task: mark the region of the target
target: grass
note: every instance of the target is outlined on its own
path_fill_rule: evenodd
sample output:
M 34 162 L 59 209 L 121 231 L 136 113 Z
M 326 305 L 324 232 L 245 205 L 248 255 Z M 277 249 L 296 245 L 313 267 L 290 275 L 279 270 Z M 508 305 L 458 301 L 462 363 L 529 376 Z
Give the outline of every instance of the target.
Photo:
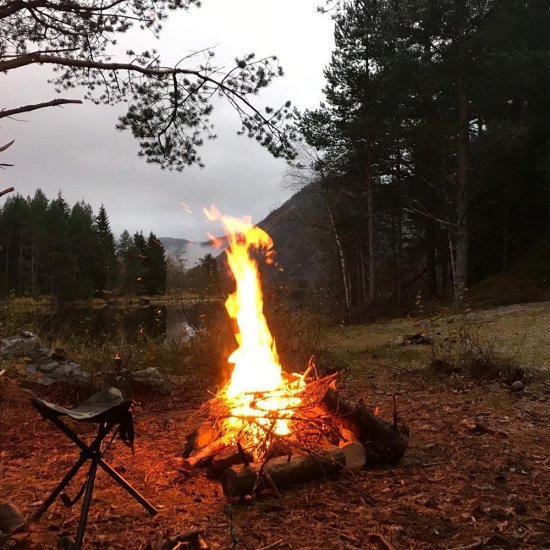
M 550 307 L 545 303 L 510 306 L 464 314 L 444 314 L 423 319 L 400 319 L 363 325 L 330 328 L 325 330 L 324 337 L 329 353 L 353 375 L 365 376 L 380 380 L 398 380 L 401 376 L 410 379 L 419 388 L 439 388 L 443 386 L 458 389 L 469 383 L 463 379 L 462 374 L 474 382 L 484 383 L 499 378 L 509 383 L 521 376 L 519 368 L 533 379 L 540 380 L 550 377 Z M 427 333 L 433 340 L 433 345 L 403 346 L 392 344 L 393 337 L 420 332 Z M 462 373 L 449 376 L 430 368 L 435 357 L 462 366 Z

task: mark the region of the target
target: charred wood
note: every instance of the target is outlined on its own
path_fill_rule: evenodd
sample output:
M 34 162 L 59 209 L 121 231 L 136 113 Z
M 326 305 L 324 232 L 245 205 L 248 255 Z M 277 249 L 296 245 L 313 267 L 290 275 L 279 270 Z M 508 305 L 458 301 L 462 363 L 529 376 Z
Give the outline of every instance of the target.
M 213 422 L 204 422 L 190 433 L 187 437 L 183 452 L 183 457 L 186 458 L 190 456 L 195 452 L 212 443 L 218 435 L 218 431 Z
M 240 464 L 247 464 L 251 462 L 252 456 L 248 454 L 244 451 L 240 451 L 237 445 L 230 445 L 225 448 L 216 454 L 215 455 L 212 460 L 211 467 L 215 474 L 221 476 L 228 467 Z
M 232 466 L 226 470 L 222 478 L 222 486 L 225 496 L 229 497 L 246 495 L 255 492 L 255 488 L 259 490 L 271 487 L 271 482 L 279 489 L 283 489 L 292 485 L 308 481 L 336 473 L 345 467 L 346 460 L 344 451 L 338 447 L 330 450 L 304 456 L 289 457 L 279 457 L 269 460 L 267 464 L 253 463 L 247 466 L 243 465 Z M 269 481 L 261 479 L 265 470 Z
M 329 388 L 320 403 L 326 411 L 338 417 L 344 428 L 354 432 L 367 451 L 367 462 L 374 462 L 379 461 L 395 465 L 401 460 L 408 445 L 409 433 L 408 426 L 398 424 L 395 418 L 393 424 L 376 415 L 361 402 L 355 404 L 343 399 L 335 389 Z

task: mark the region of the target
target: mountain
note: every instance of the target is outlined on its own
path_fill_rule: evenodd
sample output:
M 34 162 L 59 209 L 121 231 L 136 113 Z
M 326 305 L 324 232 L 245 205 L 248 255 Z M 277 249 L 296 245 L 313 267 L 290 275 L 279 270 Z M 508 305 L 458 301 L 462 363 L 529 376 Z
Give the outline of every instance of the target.
M 273 239 L 277 264 L 282 268 L 281 277 L 285 279 L 303 280 L 310 283 L 323 281 L 326 270 L 326 262 L 320 246 L 322 239 L 327 238 L 326 231 L 327 222 L 322 217 L 323 207 L 319 203 L 320 198 L 313 186 L 309 185 L 300 190 L 278 208 L 274 210 L 257 225 L 266 231 Z M 215 256 L 220 256 L 220 248 L 215 247 L 212 241 L 195 242 L 185 239 L 160 237 L 168 256 L 185 258 L 187 268 L 193 267 L 205 254 L 210 253 Z
M 181 238 L 163 237 L 159 237 L 165 249 L 167 256 L 184 259 L 188 268 L 193 267 L 198 261 L 202 257 L 209 253 L 215 256 L 220 253 L 220 248 L 215 246 L 213 241 L 209 240 L 198 242 Z M 227 239 L 225 237 L 220 237 L 221 242 Z
M 322 240 L 327 238 L 326 228 L 327 223 L 323 216 L 325 210 L 320 203 L 320 195 L 313 186 L 308 185 L 296 193 L 278 208 L 271 212 L 265 219 L 258 223 L 258 226 L 265 230 L 273 239 L 277 262 L 283 269 L 282 275 L 286 278 L 306 281 L 310 283 L 319 282 L 325 279 L 326 267 L 326 259 L 321 246 Z

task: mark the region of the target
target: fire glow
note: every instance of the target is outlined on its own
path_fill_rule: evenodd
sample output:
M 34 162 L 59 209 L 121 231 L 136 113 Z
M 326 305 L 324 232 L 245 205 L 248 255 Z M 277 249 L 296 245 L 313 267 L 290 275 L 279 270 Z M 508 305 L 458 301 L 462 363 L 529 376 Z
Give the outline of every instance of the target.
M 228 297 L 224 305 L 235 326 L 235 336 L 238 346 L 227 360 L 233 367 L 230 380 L 221 392 L 220 396 L 229 408 L 230 415 L 223 423 L 222 428 L 224 432 L 245 445 L 256 446 L 264 439 L 267 431 L 282 436 L 289 434 L 293 412 L 301 403 L 300 394 L 306 385 L 302 375 L 291 375 L 283 373 L 274 341 L 263 312 L 263 297 L 257 261 L 250 255 L 254 250 L 264 252 L 267 262 L 273 262 L 273 241 L 266 232 L 252 224 L 250 217 L 238 218 L 223 215 L 213 206 L 203 211 L 210 221 L 220 221 L 228 233 L 229 245 L 226 251 L 228 265 L 236 284 L 235 292 Z

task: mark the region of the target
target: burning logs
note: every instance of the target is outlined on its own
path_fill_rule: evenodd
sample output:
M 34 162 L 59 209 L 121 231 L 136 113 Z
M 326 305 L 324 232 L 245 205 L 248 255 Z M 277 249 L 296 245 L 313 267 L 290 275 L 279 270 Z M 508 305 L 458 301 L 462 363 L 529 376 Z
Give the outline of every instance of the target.
M 214 441 L 195 451 L 193 455 L 188 457 L 183 460 L 182 467 L 187 470 L 190 470 L 194 468 L 203 461 L 223 451 L 231 444 L 232 436 L 228 434 Z
M 395 465 L 400 461 L 408 445 L 409 430 L 407 426 L 398 426 L 396 412 L 394 412 L 394 423 L 390 423 L 376 415 L 361 402 L 356 405 L 342 398 L 334 388 L 329 387 L 321 402 L 321 406 L 328 412 L 338 418 L 345 428 L 356 434 L 357 438 L 365 447 L 371 456 L 368 458 Z
M 223 475 L 222 480 L 223 493 L 226 497 L 241 496 L 257 492 L 263 488 L 272 488 L 283 489 L 292 485 L 308 481 L 336 473 L 346 466 L 346 458 L 343 449 L 336 448 L 304 456 L 274 458 L 263 464 L 255 463 L 248 465 L 239 465 L 228 468 Z

